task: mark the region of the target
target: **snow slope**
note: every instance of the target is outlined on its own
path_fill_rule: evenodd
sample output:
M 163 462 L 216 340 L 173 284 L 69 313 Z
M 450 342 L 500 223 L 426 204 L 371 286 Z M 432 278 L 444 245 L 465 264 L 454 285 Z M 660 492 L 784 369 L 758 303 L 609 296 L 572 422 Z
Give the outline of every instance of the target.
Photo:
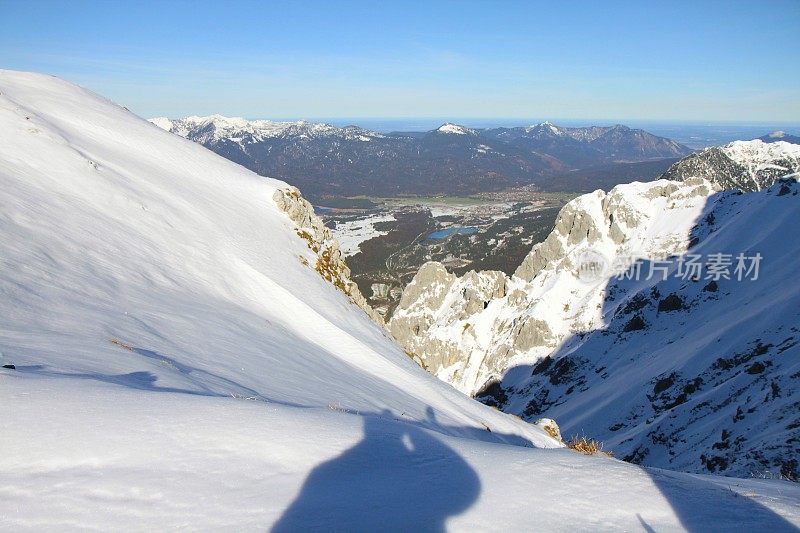
M 109 101 L 53 77 L 0 70 L 0 352 L 16 369 L 0 369 L 0 529 L 182 529 L 292 530 L 317 527 L 328 530 L 421 529 L 637 528 L 678 529 L 703 526 L 760 525 L 789 530 L 800 521 L 796 486 L 733 480 L 724 489 L 705 478 L 648 470 L 602 457 L 585 457 L 561 448 L 538 428 L 474 402 L 418 368 L 359 308 L 309 266 L 317 258 L 293 221 L 272 200 L 284 183 L 260 177 L 193 143 L 163 131 Z

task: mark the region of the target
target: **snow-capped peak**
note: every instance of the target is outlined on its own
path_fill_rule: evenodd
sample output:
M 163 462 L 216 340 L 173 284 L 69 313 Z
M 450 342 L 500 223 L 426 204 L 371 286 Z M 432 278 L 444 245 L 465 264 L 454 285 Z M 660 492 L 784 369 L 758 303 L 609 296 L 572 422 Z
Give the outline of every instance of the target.
M 563 135 L 564 133 L 561 128 L 550 122 L 551 121 L 546 120 L 546 121 L 536 124 L 530 126 L 526 128 L 526 133 L 533 133 L 551 135 Z
M 155 117 L 148 120 L 158 127 L 167 131 L 171 130 L 173 126 L 173 121 L 166 117 Z
M 747 141 L 735 141 L 719 147 L 710 147 L 685 157 L 670 167 L 661 177 L 668 179 L 684 180 L 695 177 L 707 179 L 726 189 L 739 189 L 743 191 L 757 191 L 771 186 L 777 179 L 796 175 L 800 170 L 800 145 L 782 141 L 765 142 L 763 138 Z
M 451 123 L 445 123 L 436 130 L 437 132 L 442 133 L 448 134 L 467 135 L 475 135 L 478 133 L 474 130 L 464 126 Z

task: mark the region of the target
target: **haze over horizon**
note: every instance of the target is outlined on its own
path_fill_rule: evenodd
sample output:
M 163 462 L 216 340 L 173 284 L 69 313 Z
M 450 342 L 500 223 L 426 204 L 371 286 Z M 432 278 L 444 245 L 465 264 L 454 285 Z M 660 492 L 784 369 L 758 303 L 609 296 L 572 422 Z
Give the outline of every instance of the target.
M 756 4 L 705 2 L 700 5 L 641 5 L 629 2 L 559 8 L 539 2 L 507 2 L 495 8 L 484 2 L 448 2 L 381 5 L 380 11 L 367 2 L 266 4 L 253 2 L 138 2 L 134 5 L 112 2 L 63 3 L 54 1 L 0 2 L 0 68 L 48 72 L 106 95 L 143 116 L 225 115 L 251 117 L 343 118 L 426 117 L 559 117 L 563 120 L 626 121 L 702 121 L 800 123 L 800 75 L 775 50 L 793 42 L 800 17 L 800 3 L 778 0 Z

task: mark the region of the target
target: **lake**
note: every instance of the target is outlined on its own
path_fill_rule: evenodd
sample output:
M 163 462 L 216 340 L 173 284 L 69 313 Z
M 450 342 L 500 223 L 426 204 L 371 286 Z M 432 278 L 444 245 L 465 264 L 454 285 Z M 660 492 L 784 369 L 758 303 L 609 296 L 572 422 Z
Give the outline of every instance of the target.
M 478 229 L 474 227 L 449 227 L 434 232 L 429 234 L 426 238 L 426 240 L 437 239 L 443 239 L 450 236 L 454 234 L 460 234 L 467 235 L 476 233 Z

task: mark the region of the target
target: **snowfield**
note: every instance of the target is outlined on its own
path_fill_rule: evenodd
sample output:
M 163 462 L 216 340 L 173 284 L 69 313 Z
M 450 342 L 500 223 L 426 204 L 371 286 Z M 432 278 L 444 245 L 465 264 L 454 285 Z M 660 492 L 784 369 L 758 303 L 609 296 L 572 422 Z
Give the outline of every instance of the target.
M 341 222 L 337 222 L 333 232 L 340 245 L 342 251 L 345 256 L 351 256 L 360 252 L 360 245 L 364 242 L 376 237 L 388 234 L 388 231 L 380 231 L 375 229 L 375 224 L 383 222 L 390 222 L 396 220 L 392 213 L 372 215 L 362 218 L 355 218 Z
M 305 263 L 316 259 L 292 221 L 272 202 L 273 193 L 285 183 L 260 177 L 192 142 L 170 134 L 97 95 L 50 76 L 0 70 L 0 353 L 15 369 L 0 369 L 0 530 L 117 530 L 267 530 L 574 530 L 795 529 L 800 522 L 800 491 L 796 484 L 776 481 L 722 479 L 646 469 L 604 457 L 584 456 L 566 449 L 537 427 L 479 404 L 418 368 L 378 325 Z

